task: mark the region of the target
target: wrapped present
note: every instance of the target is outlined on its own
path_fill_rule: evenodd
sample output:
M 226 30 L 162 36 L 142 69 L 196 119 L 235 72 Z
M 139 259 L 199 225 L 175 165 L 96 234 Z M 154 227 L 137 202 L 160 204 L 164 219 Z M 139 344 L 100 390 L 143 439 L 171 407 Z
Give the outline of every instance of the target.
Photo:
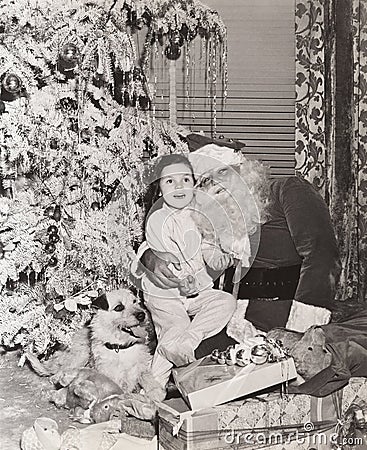
M 256 392 L 275 385 L 286 382 L 297 377 L 293 359 L 289 358 L 275 362 L 267 362 L 263 364 L 258 364 L 250 363 L 243 367 L 236 365 L 219 365 L 209 357 L 205 357 L 182 368 L 173 369 L 173 375 L 176 385 L 192 410 L 197 410 L 221 404 Z
M 275 450 L 288 449 L 331 448 L 319 446 L 334 432 L 340 412 L 340 393 L 321 398 L 298 394 L 283 396 L 278 391 L 234 402 L 197 411 L 191 411 L 182 399 L 172 399 L 161 403 L 158 408 L 159 422 L 159 441 L 161 449 L 170 450 L 196 450 L 246 448 L 252 449 L 271 448 Z

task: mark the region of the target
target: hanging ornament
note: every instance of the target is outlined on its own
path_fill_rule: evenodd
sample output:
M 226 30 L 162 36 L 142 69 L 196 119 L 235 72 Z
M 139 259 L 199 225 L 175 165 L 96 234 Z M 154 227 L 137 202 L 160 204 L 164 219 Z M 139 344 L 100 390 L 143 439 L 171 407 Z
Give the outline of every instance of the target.
M 57 226 L 54 225 L 50 225 L 47 230 L 47 232 L 51 234 L 54 233 L 58 233 L 58 229 Z
M 59 144 L 58 139 L 54 138 L 53 137 L 50 141 L 50 148 L 54 150 L 57 150 L 59 148 Z
M 166 47 L 165 52 L 165 54 L 168 60 L 178 60 L 181 54 L 181 50 L 178 44 L 171 43 Z
M 178 45 L 179 47 L 183 46 L 185 40 L 183 34 L 182 35 L 179 31 L 175 31 L 171 33 L 170 38 L 170 44 Z
M 59 55 L 60 59 L 69 64 L 74 63 L 74 67 L 78 61 L 79 53 L 78 49 L 76 45 L 72 43 L 66 43 L 62 48 Z
M 55 210 L 55 206 L 50 206 L 46 208 L 44 212 L 44 215 L 50 218 L 54 218 L 53 217 Z
M 145 80 L 145 76 L 143 70 L 139 67 L 135 67 L 133 71 L 133 81 L 138 81 L 143 82 Z
M 151 104 L 150 101 L 149 97 L 144 95 L 140 95 L 138 101 L 138 102 L 140 109 L 144 110 L 148 110 L 149 109 Z
M 56 205 L 54 211 L 52 218 L 56 221 L 60 221 L 61 219 L 61 207 L 58 205 Z
M 210 35 L 210 32 L 205 28 L 201 26 L 199 26 L 197 31 L 200 37 L 202 38 L 209 39 Z
M 51 233 L 49 236 L 49 242 L 53 244 L 54 244 L 60 241 L 60 238 L 58 234 L 56 233 Z
M 101 207 L 100 203 L 96 202 L 93 202 L 91 205 L 91 209 L 94 211 L 100 210 L 101 208 Z
M 46 253 L 51 254 L 55 252 L 56 248 L 55 244 L 51 242 L 50 242 L 46 244 L 44 249 Z
M 22 87 L 22 83 L 20 78 L 15 74 L 11 73 L 10 73 L 6 75 L 5 76 L 2 82 L 3 89 L 4 88 L 8 93 L 13 94 L 17 94 L 21 91 Z
M 58 263 L 58 258 L 57 260 L 56 256 L 52 256 L 49 261 L 48 264 L 51 267 L 56 267 Z

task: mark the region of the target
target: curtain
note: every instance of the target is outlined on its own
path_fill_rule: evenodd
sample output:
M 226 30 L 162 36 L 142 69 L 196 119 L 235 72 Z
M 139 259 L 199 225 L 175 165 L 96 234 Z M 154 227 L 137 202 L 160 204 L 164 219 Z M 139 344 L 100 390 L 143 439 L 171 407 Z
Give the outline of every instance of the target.
M 324 55 L 325 51 L 324 32 L 324 6 L 322 0 L 311 1 L 303 0 L 296 3 L 295 22 L 296 50 L 296 121 L 295 144 L 296 173 L 312 182 L 324 195 L 326 186 L 326 157 L 325 134 L 325 72 Z
M 297 0 L 295 13 L 296 33 L 296 173 L 309 180 L 322 194 L 330 207 L 341 254 L 342 272 L 337 295 L 338 300 L 365 302 L 367 293 L 367 2 L 363 0 L 348 0 L 342 5 L 351 10 L 351 19 L 348 23 L 348 32 L 351 38 L 353 69 L 348 80 L 350 87 L 350 103 L 348 111 L 344 110 L 345 105 L 340 105 L 336 99 L 338 82 L 339 73 L 335 42 L 339 47 L 348 44 L 343 42 L 344 37 L 340 35 L 336 18 L 337 0 Z M 340 131 L 339 127 L 345 114 L 350 117 L 350 126 L 345 129 L 350 135 L 347 145 L 341 145 L 336 136 Z

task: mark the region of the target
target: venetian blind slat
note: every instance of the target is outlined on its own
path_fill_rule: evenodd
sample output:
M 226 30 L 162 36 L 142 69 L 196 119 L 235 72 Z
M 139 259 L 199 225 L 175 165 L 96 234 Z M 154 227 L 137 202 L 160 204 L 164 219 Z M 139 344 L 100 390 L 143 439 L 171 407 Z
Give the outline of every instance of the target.
M 227 26 L 228 34 L 228 57 L 229 79 L 228 98 L 222 110 L 222 94 L 220 82 L 217 86 L 216 136 L 222 135 L 245 143 L 244 153 L 250 158 L 260 159 L 269 165 L 273 176 L 278 176 L 294 174 L 295 125 L 295 76 L 294 19 L 295 9 L 294 0 L 205 0 L 205 4 L 218 11 Z M 190 51 L 196 55 L 195 64 L 191 60 L 187 68 L 182 56 L 176 65 L 177 118 L 179 123 L 195 132 L 203 131 L 207 136 L 213 132 L 213 123 L 211 119 L 213 107 L 213 93 L 205 83 L 205 56 L 201 42 L 198 38 L 194 48 Z M 168 118 L 169 95 L 167 71 L 162 71 L 157 83 L 155 100 L 157 117 Z M 187 83 L 185 74 L 188 67 L 190 71 L 191 83 Z

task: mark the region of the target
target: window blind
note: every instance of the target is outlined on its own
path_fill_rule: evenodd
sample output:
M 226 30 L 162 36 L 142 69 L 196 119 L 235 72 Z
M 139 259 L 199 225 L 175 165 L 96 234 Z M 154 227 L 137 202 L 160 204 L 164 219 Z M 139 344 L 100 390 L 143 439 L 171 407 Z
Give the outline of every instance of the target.
M 222 105 L 223 90 L 218 79 L 217 94 L 216 135 L 238 140 L 245 143 L 244 153 L 250 158 L 260 159 L 269 165 L 273 176 L 294 175 L 295 124 L 295 65 L 294 0 L 206 0 L 205 4 L 218 11 L 228 29 L 228 94 L 226 105 Z M 212 113 L 213 100 L 208 94 L 208 87 L 205 81 L 206 75 L 206 54 L 203 41 L 196 38 L 190 52 L 189 65 L 183 53 L 176 63 L 176 86 L 177 122 L 196 132 L 202 131 L 209 137 L 213 131 Z M 164 118 L 169 117 L 169 61 L 162 57 L 162 64 L 167 65 L 164 69 L 156 67 L 156 116 Z M 189 69 L 191 82 L 187 83 L 187 73 Z M 187 101 L 187 93 L 191 95 Z

